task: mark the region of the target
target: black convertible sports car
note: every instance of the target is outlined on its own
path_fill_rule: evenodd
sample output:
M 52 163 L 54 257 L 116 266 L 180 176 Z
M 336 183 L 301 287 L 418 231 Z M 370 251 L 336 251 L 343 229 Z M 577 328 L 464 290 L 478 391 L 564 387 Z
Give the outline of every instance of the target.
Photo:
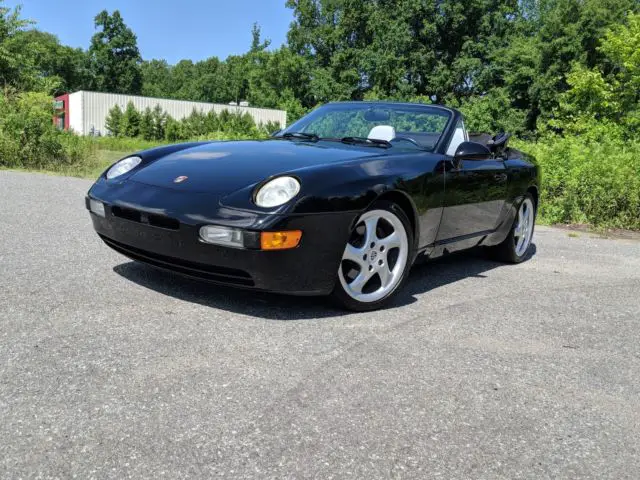
M 532 158 L 507 146 L 508 135 L 469 137 L 460 111 L 439 106 L 383 102 L 344 102 L 324 105 L 266 140 L 186 143 L 150 149 L 120 160 L 99 177 L 85 199 L 96 231 L 108 246 L 133 259 L 189 276 L 234 286 L 300 295 L 331 295 L 350 310 L 371 310 L 383 306 L 398 291 L 415 261 L 477 246 L 488 247 L 498 258 L 515 263 L 525 260 L 533 236 L 540 180 Z

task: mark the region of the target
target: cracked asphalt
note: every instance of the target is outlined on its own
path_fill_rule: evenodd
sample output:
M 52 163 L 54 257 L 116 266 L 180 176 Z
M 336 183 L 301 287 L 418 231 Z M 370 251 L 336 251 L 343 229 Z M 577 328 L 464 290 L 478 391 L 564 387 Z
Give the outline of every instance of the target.
M 590 234 L 538 226 L 533 257 L 521 266 L 503 265 L 470 253 L 415 267 L 408 284 L 391 309 L 365 314 L 344 313 L 321 299 L 258 294 L 211 286 L 136 264 L 108 249 L 93 232 L 83 201 L 90 181 L 0 170 L 0 478 L 138 478 L 375 479 L 379 478 L 452 479 L 640 479 L 640 241 L 602 239 Z

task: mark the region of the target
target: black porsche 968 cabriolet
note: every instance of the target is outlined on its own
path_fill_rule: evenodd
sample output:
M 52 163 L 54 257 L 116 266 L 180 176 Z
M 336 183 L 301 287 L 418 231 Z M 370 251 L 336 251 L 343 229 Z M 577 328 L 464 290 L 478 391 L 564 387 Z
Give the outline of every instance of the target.
M 346 308 L 363 311 L 381 308 L 399 290 L 417 258 L 433 258 L 462 249 L 481 246 L 508 263 L 526 260 L 533 235 L 538 200 L 539 176 L 531 157 L 507 146 L 508 134 L 469 136 L 461 112 L 441 106 L 384 102 L 346 102 L 326 104 L 266 140 L 186 143 L 150 149 L 122 159 L 102 174 L 85 198 L 95 230 L 107 245 L 132 259 L 175 272 L 221 284 L 298 295 L 331 295 Z

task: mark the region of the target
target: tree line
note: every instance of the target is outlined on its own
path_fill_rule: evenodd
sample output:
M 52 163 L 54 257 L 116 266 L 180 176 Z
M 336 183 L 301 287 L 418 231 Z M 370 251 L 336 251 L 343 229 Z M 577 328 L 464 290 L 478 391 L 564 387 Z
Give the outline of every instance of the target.
M 629 26 L 630 13 L 640 11 L 640 0 L 286 0 L 294 15 L 286 45 L 272 49 L 269 40 L 262 40 L 259 25 L 254 25 L 246 54 L 198 61 L 183 60 L 172 66 L 162 59 L 143 60 L 137 45 L 137 37 L 118 12 L 100 11 L 94 19 L 96 31 L 86 51 L 62 45 L 54 35 L 36 29 L 20 17 L 20 10 L 3 7 L 0 0 L 0 81 L 22 90 L 44 90 L 55 93 L 80 89 L 219 103 L 245 100 L 256 106 L 285 109 L 293 120 L 319 104 L 333 100 L 390 99 L 442 103 L 471 111 L 491 112 L 491 119 L 478 126 L 492 130 L 509 130 L 522 135 L 536 134 L 542 127 L 563 128 L 556 120 L 567 110 L 562 106 L 581 94 L 562 96 L 586 81 L 579 79 L 589 72 L 600 72 L 604 78 L 616 74 L 621 67 L 611 49 L 602 49 L 602 41 L 610 30 Z M 637 109 L 637 97 L 625 103 L 624 108 Z

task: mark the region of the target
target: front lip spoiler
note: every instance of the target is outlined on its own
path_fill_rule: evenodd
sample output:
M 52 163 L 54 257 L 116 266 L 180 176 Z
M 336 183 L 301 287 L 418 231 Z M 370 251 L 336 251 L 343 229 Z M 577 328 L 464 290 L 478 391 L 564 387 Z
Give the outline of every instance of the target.
M 114 250 L 134 260 L 139 261 L 164 270 L 170 271 L 194 278 L 228 285 L 237 286 L 253 287 L 255 284 L 250 274 L 242 270 L 222 267 L 213 267 L 209 265 L 196 263 L 156 254 L 127 245 L 121 243 L 99 234 L 100 238 L 110 247 Z

